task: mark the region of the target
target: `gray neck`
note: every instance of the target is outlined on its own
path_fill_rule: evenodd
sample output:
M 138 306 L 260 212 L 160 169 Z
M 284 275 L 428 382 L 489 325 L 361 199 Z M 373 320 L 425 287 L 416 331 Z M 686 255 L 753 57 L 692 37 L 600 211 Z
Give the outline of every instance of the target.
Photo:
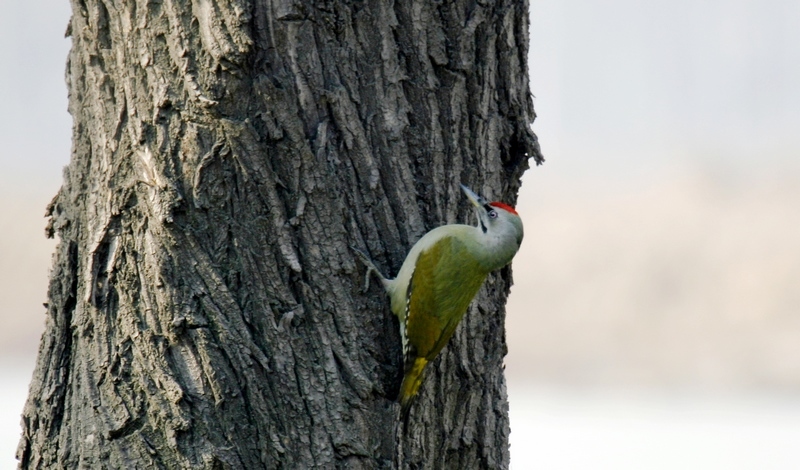
M 483 233 L 480 227 L 475 227 L 475 245 L 473 246 L 475 255 L 478 260 L 489 272 L 506 266 L 511 261 L 518 250 L 522 236 L 512 224 L 501 224 Z

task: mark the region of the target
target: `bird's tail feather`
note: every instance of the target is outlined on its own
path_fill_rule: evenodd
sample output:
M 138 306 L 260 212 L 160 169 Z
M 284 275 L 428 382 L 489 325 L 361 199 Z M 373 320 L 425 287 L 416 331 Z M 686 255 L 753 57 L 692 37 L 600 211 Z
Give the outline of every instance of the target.
M 428 363 L 427 359 L 418 356 L 407 370 L 403 379 L 398 397 L 403 414 L 406 415 L 413 399 L 417 394 L 424 378 L 424 372 L 425 368 Z

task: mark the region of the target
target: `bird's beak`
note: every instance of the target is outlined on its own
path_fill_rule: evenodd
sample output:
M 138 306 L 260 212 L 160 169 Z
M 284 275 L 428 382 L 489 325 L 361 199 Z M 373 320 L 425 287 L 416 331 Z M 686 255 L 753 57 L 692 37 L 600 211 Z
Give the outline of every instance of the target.
M 470 189 L 466 186 L 462 184 L 461 187 L 463 191 L 466 195 L 472 204 L 477 208 L 481 208 L 488 203 L 484 198 L 475 193 Z

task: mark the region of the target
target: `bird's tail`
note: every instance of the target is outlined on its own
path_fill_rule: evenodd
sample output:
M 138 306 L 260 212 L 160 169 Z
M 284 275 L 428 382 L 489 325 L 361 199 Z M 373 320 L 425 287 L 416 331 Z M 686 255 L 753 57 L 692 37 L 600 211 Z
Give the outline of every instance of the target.
M 428 363 L 427 359 L 421 357 L 417 357 L 407 370 L 403 379 L 398 397 L 403 414 L 406 415 L 413 399 L 417 394 L 421 385 L 423 380 L 425 367 Z

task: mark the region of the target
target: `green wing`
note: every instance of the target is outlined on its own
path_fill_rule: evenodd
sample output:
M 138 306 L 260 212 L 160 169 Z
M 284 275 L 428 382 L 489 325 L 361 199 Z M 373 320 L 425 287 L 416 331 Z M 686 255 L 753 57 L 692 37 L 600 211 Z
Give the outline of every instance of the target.
M 480 266 L 461 241 L 454 237 L 443 237 L 420 254 L 413 272 L 409 290 L 408 309 L 406 316 L 406 332 L 408 340 L 406 355 L 406 361 L 417 357 L 421 357 L 431 361 L 447 343 L 488 273 Z

